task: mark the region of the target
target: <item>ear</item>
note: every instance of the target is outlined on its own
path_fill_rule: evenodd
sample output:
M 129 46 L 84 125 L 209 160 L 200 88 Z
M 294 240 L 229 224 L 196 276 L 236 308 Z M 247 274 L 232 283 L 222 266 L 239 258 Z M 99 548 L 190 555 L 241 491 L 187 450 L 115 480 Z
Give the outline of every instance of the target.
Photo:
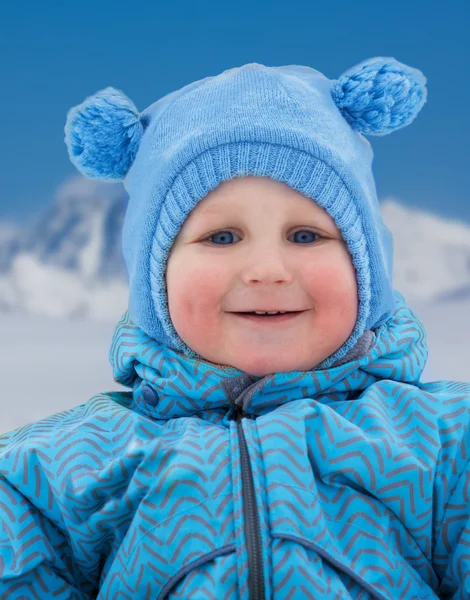
M 420 111 L 427 99 L 426 79 L 421 71 L 401 63 L 390 57 L 377 57 L 366 60 L 351 68 L 340 76 L 338 80 L 333 80 L 331 94 L 335 103 L 346 120 L 354 130 L 364 134 L 382 136 L 401 128 L 411 123 Z
M 120 91 L 111 87 L 107 87 L 86 99 L 80 104 L 68 110 L 65 128 L 65 141 L 70 159 L 79 171 L 88 178 L 106 181 L 113 180 L 123 180 L 133 162 L 138 149 L 145 125 L 133 103 Z

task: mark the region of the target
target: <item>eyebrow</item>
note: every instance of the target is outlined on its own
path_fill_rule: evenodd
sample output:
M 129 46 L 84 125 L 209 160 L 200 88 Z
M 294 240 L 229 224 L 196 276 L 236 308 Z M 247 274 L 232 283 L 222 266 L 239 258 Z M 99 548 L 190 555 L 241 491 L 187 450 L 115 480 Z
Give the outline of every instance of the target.
M 203 214 L 215 214 L 220 212 L 221 211 L 229 211 L 234 209 L 235 207 L 231 203 L 222 206 L 218 204 L 209 205 L 204 207 L 200 206 L 200 213 Z
M 312 226 L 316 226 L 324 228 L 329 228 L 330 226 L 326 215 L 322 214 L 300 214 L 296 215 L 287 215 L 286 220 L 290 222 L 310 222 Z M 213 207 L 203 210 L 199 214 L 199 223 L 201 218 L 208 217 L 217 217 L 229 219 L 238 218 L 243 218 L 239 211 L 235 211 L 235 207 L 231 210 L 226 212 L 217 207 Z
M 233 212 L 237 210 L 233 205 L 228 208 L 214 205 L 210 207 L 205 208 L 201 207 L 201 209 L 199 213 L 201 216 L 206 215 L 218 215 L 230 217 L 232 216 Z M 312 218 L 321 219 L 327 217 L 322 212 L 317 214 L 304 214 L 297 218 L 301 218 L 303 219 L 308 218 Z M 236 212 L 234 213 L 238 215 L 240 213 Z

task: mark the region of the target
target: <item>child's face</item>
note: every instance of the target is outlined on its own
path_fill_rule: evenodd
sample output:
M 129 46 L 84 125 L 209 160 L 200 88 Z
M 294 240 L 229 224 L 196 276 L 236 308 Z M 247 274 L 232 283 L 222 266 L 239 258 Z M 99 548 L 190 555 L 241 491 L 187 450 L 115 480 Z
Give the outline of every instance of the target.
M 358 303 L 356 275 L 351 256 L 335 222 L 321 206 L 283 182 L 252 175 L 225 181 L 207 195 L 188 216 L 176 238 L 168 260 L 166 278 L 170 315 L 176 331 L 186 344 L 210 362 L 233 366 L 249 374 L 260 376 L 276 372 L 311 369 L 343 345 L 350 335 L 357 319 Z M 232 313 L 238 311 L 287 309 L 306 311 L 284 322 L 264 321 L 258 324 Z

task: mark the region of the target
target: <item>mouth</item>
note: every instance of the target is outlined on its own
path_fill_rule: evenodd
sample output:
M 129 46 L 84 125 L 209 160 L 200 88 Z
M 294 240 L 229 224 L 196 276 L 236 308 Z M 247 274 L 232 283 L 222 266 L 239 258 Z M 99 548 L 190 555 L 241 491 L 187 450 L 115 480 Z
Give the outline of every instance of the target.
M 233 314 L 240 318 L 250 322 L 262 325 L 266 325 L 270 324 L 281 323 L 294 320 L 306 311 L 300 311 L 296 312 L 291 312 L 283 314 L 271 315 L 257 315 L 253 313 L 234 312 Z

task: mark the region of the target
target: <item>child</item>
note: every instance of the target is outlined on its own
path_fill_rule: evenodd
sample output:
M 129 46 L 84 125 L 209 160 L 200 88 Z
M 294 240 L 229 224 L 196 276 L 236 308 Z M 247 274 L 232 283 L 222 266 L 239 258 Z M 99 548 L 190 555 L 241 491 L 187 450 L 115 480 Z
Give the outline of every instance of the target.
M 379 599 L 470 598 L 470 515 L 467 429 L 470 409 L 470 384 L 450 381 L 419 382 L 428 356 L 424 326 L 392 284 L 393 238 L 381 218 L 372 171 L 373 151 L 363 135 L 384 135 L 411 123 L 427 100 L 423 73 L 391 58 L 378 57 L 359 64 L 334 81 L 305 66 L 268 67 L 254 62 L 195 82 L 158 100 L 141 113 L 121 91 L 107 87 L 68 112 L 65 139 L 71 160 L 85 177 L 123 181 L 130 198 L 123 229 L 123 250 L 130 282 L 129 306 L 115 330 L 109 354 L 116 381 L 132 390 L 101 393 L 85 403 L 0 436 L 0 598 L 111 599 Z M 289 316 L 252 316 L 254 311 L 289 311 Z

